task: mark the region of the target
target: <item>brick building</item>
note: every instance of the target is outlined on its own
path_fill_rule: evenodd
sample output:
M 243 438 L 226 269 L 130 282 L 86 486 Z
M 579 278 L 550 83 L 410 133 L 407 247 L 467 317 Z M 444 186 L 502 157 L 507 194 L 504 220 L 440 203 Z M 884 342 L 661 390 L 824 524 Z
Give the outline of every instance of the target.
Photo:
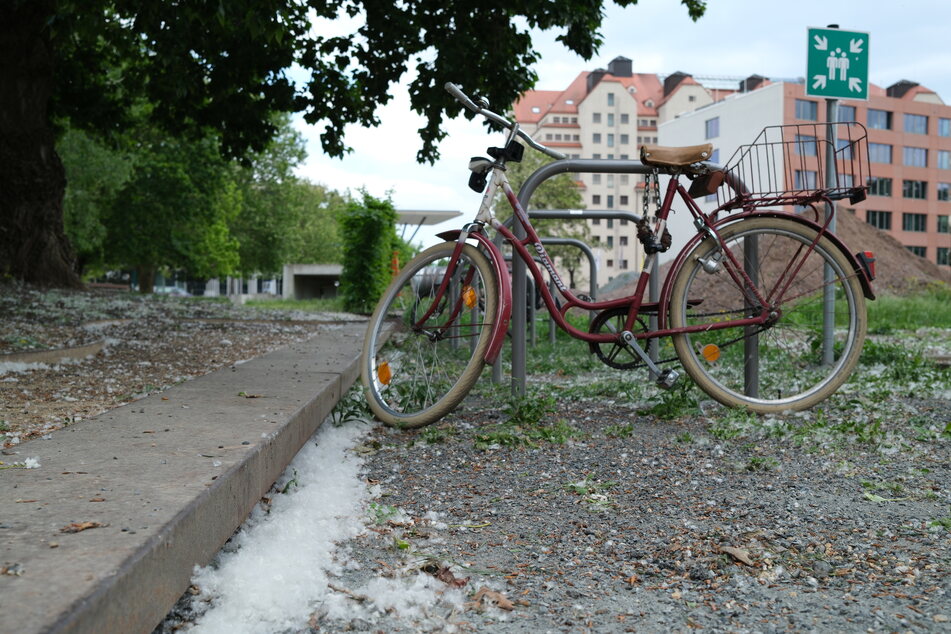
M 679 72 L 663 77 L 653 74 L 633 72 L 631 60 L 618 56 L 604 69 L 580 72 L 563 91 L 528 91 L 514 106 L 515 118 L 533 138 L 574 158 L 638 159 L 641 144 L 693 145 L 709 141 L 715 145 L 713 161 L 726 163 L 741 144 L 750 143 L 764 126 L 825 121 L 825 100 L 805 96 L 802 82 L 772 81 L 757 74 L 720 88 L 710 81 Z M 937 94 L 911 81 L 901 81 L 886 89 L 871 84 L 868 101 L 840 101 L 839 120 L 856 120 L 868 128 L 871 186 L 868 200 L 847 209 L 901 241 L 911 252 L 944 266 L 949 266 L 951 197 L 951 106 L 946 106 Z M 642 209 L 642 178 L 635 175 L 575 174 L 588 209 L 628 210 L 640 214 Z M 590 231 L 599 241 L 599 279 L 606 280 L 621 273 L 638 270 L 643 256 L 630 225 L 591 220 Z M 689 215 L 684 210 L 671 217 L 675 249 L 693 234 Z

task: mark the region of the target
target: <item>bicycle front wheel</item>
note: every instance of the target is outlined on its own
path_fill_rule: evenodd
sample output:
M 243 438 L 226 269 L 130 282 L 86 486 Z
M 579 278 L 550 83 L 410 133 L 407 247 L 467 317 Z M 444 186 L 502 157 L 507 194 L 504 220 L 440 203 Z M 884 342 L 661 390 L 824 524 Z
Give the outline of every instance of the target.
M 789 219 L 765 217 L 746 219 L 725 227 L 720 233 L 724 243 L 759 291 L 776 320 L 764 325 L 729 327 L 673 336 L 674 344 L 684 368 L 702 390 L 721 403 L 764 413 L 806 409 L 828 397 L 846 381 L 857 363 L 866 334 L 867 320 L 863 289 L 846 255 L 825 236 L 810 250 L 817 234 L 812 228 Z M 670 325 L 675 328 L 690 326 L 714 326 L 725 321 L 760 315 L 763 308 L 729 273 L 723 252 L 713 239 L 706 238 L 689 253 L 673 282 L 670 304 Z M 832 290 L 831 315 L 824 316 L 826 289 Z M 831 324 L 831 347 L 824 338 L 826 320 Z
M 425 250 L 410 262 L 394 279 L 382 297 L 369 323 L 361 363 L 361 375 L 367 401 L 375 415 L 386 424 L 402 428 L 415 428 L 435 422 L 457 406 L 476 382 L 484 366 L 484 355 L 489 344 L 498 304 L 498 284 L 488 259 L 474 246 L 464 245 L 452 276 L 441 290 L 455 242 L 446 242 Z

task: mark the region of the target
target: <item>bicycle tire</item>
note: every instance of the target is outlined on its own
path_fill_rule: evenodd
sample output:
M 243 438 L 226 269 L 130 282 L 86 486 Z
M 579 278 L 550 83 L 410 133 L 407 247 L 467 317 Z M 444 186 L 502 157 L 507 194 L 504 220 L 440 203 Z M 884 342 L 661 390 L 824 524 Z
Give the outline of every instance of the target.
M 807 409 L 827 398 L 849 378 L 860 356 L 868 325 L 863 290 L 846 255 L 826 237 L 821 237 L 807 257 L 796 249 L 812 244 L 818 232 L 791 219 L 764 217 L 745 219 L 724 227 L 719 233 L 742 267 L 746 238 L 757 237 L 758 252 L 751 249 L 752 270 L 757 277 L 753 280 L 764 298 L 783 285 L 783 272 L 791 273 L 785 300 L 777 304 L 779 319 L 766 328 L 738 327 L 673 336 L 674 345 L 684 369 L 704 392 L 725 405 L 765 413 Z M 717 264 L 718 243 L 708 237 L 693 248 L 675 274 L 670 301 L 670 325 L 674 328 L 715 322 L 753 315 L 741 288 L 727 272 L 722 256 Z M 830 283 L 835 290 L 833 362 L 822 363 L 824 265 L 829 264 L 834 275 Z M 756 363 L 745 354 L 743 341 L 755 334 Z M 754 395 L 747 395 L 747 367 L 756 372 Z M 795 264 L 797 251 L 803 266 Z
M 446 242 L 427 249 L 415 257 L 393 280 L 381 298 L 369 322 L 361 360 L 361 377 L 367 402 L 378 419 L 390 426 L 410 429 L 433 423 L 452 411 L 465 397 L 478 379 L 485 364 L 484 355 L 489 344 L 499 299 L 498 283 L 490 263 L 484 254 L 471 245 L 464 245 L 452 278 L 457 286 L 446 290 L 433 313 L 423 325 L 418 323 L 430 308 L 445 273 L 438 268 L 440 262 L 447 263 L 455 246 L 455 242 Z

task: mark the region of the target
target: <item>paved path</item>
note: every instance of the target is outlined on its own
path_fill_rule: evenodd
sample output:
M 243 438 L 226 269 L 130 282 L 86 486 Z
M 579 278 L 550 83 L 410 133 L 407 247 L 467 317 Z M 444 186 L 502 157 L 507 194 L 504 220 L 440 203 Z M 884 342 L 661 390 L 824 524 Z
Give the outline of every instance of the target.
M 365 323 L 330 325 L 309 340 L 186 383 L 54 433 L 51 439 L 20 444 L 17 457 L 3 456 L 6 463 L 37 457 L 40 468 L 0 470 L 0 571 L 0 632 L 150 632 L 187 588 L 194 566 L 208 563 L 356 379 Z M 64 533 L 70 527 L 87 529 Z

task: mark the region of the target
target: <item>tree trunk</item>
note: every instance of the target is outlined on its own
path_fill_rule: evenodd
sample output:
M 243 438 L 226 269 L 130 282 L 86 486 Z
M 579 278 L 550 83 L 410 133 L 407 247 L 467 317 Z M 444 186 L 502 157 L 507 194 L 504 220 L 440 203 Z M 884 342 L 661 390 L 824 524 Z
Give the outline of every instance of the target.
M 139 292 L 142 294 L 152 294 L 154 291 L 154 286 L 156 270 L 154 267 L 141 266 L 137 268 L 137 273 L 139 288 Z
M 74 269 L 74 256 L 63 228 L 63 199 L 66 183 L 64 168 L 55 150 L 54 135 L 47 112 L 53 85 L 53 58 L 47 25 L 54 12 L 54 2 L 50 0 L 32 0 L 20 3 L 5 3 L 0 10 L 0 274 L 43 285 L 77 287 L 82 285 Z

